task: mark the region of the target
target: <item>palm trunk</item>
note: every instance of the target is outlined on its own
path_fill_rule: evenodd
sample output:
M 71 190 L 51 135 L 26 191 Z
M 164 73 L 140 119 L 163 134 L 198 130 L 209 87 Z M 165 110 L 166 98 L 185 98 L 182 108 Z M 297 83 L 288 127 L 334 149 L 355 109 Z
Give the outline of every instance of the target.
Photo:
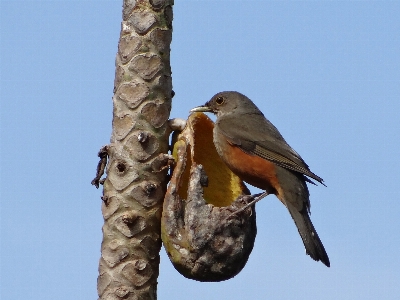
M 100 299 L 157 299 L 157 279 L 159 272 L 159 252 L 161 247 L 160 224 L 163 197 L 166 191 L 167 171 L 162 165 L 168 160 L 165 155 L 168 150 L 168 130 L 167 122 L 171 105 L 172 91 L 170 60 L 170 45 L 172 34 L 172 0 L 123 0 L 123 19 L 116 60 L 116 70 L 113 101 L 113 115 L 111 143 L 103 149 L 108 156 L 107 177 L 104 184 L 102 211 L 104 216 L 103 237 L 99 267 L 98 292 Z

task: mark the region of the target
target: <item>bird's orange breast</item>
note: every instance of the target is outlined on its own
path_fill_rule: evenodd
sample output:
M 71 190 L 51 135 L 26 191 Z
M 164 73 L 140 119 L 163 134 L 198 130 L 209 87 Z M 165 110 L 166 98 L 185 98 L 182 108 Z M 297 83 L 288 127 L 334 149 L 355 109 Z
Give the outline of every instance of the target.
M 233 172 L 246 182 L 254 186 L 274 194 L 279 194 L 281 188 L 276 173 L 276 165 L 273 163 L 258 156 L 249 154 L 240 149 L 239 147 L 228 142 L 225 137 L 219 134 L 216 146 L 223 160 Z

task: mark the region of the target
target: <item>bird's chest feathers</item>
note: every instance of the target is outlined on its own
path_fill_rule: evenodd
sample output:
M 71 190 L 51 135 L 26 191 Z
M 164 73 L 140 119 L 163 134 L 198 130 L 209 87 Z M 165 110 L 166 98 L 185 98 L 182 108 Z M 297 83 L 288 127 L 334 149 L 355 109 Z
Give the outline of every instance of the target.
M 213 137 L 215 146 L 218 153 L 227 166 L 238 176 L 244 181 L 254 186 L 268 191 L 271 193 L 275 193 L 279 188 L 279 184 L 275 169 L 276 167 L 273 163 L 258 156 L 246 153 L 238 146 L 231 143 L 223 133 L 215 127 Z

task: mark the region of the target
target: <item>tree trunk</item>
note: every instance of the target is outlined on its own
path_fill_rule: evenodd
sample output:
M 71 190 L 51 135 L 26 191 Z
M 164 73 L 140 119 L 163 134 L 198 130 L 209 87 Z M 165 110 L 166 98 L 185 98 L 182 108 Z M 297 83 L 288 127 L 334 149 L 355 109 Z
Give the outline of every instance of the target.
M 160 230 L 160 222 L 162 210 L 162 201 L 166 190 L 168 169 L 164 167 L 168 160 L 167 154 L 169 129 L 167 124 L 173 95 L 170 62 L 170 44 L 172 36 L 172 0 L 123 0 L 123 18 L 116 60 L 116 70 L 113 101 L 113 115 L 111 143 L 103 149 L 103 158 L 108 155 L 107 176 L 104 183 L 102 211 L 104 218 L 103 237 L 99 267 L 98 292 L 100 299 L 156 299 L 157 279 L 159 272 L 159 252 L 161 247 Z

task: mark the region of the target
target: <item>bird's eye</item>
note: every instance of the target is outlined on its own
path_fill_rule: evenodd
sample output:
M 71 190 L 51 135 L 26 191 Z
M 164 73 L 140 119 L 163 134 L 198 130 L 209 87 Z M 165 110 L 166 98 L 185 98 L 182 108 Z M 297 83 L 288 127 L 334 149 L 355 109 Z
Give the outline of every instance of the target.
M 225 99 L 224 98 L 220 96 L 221 97 L 217 97 L 215 101 L 218 105 L 222 105 L 225 101 Z

